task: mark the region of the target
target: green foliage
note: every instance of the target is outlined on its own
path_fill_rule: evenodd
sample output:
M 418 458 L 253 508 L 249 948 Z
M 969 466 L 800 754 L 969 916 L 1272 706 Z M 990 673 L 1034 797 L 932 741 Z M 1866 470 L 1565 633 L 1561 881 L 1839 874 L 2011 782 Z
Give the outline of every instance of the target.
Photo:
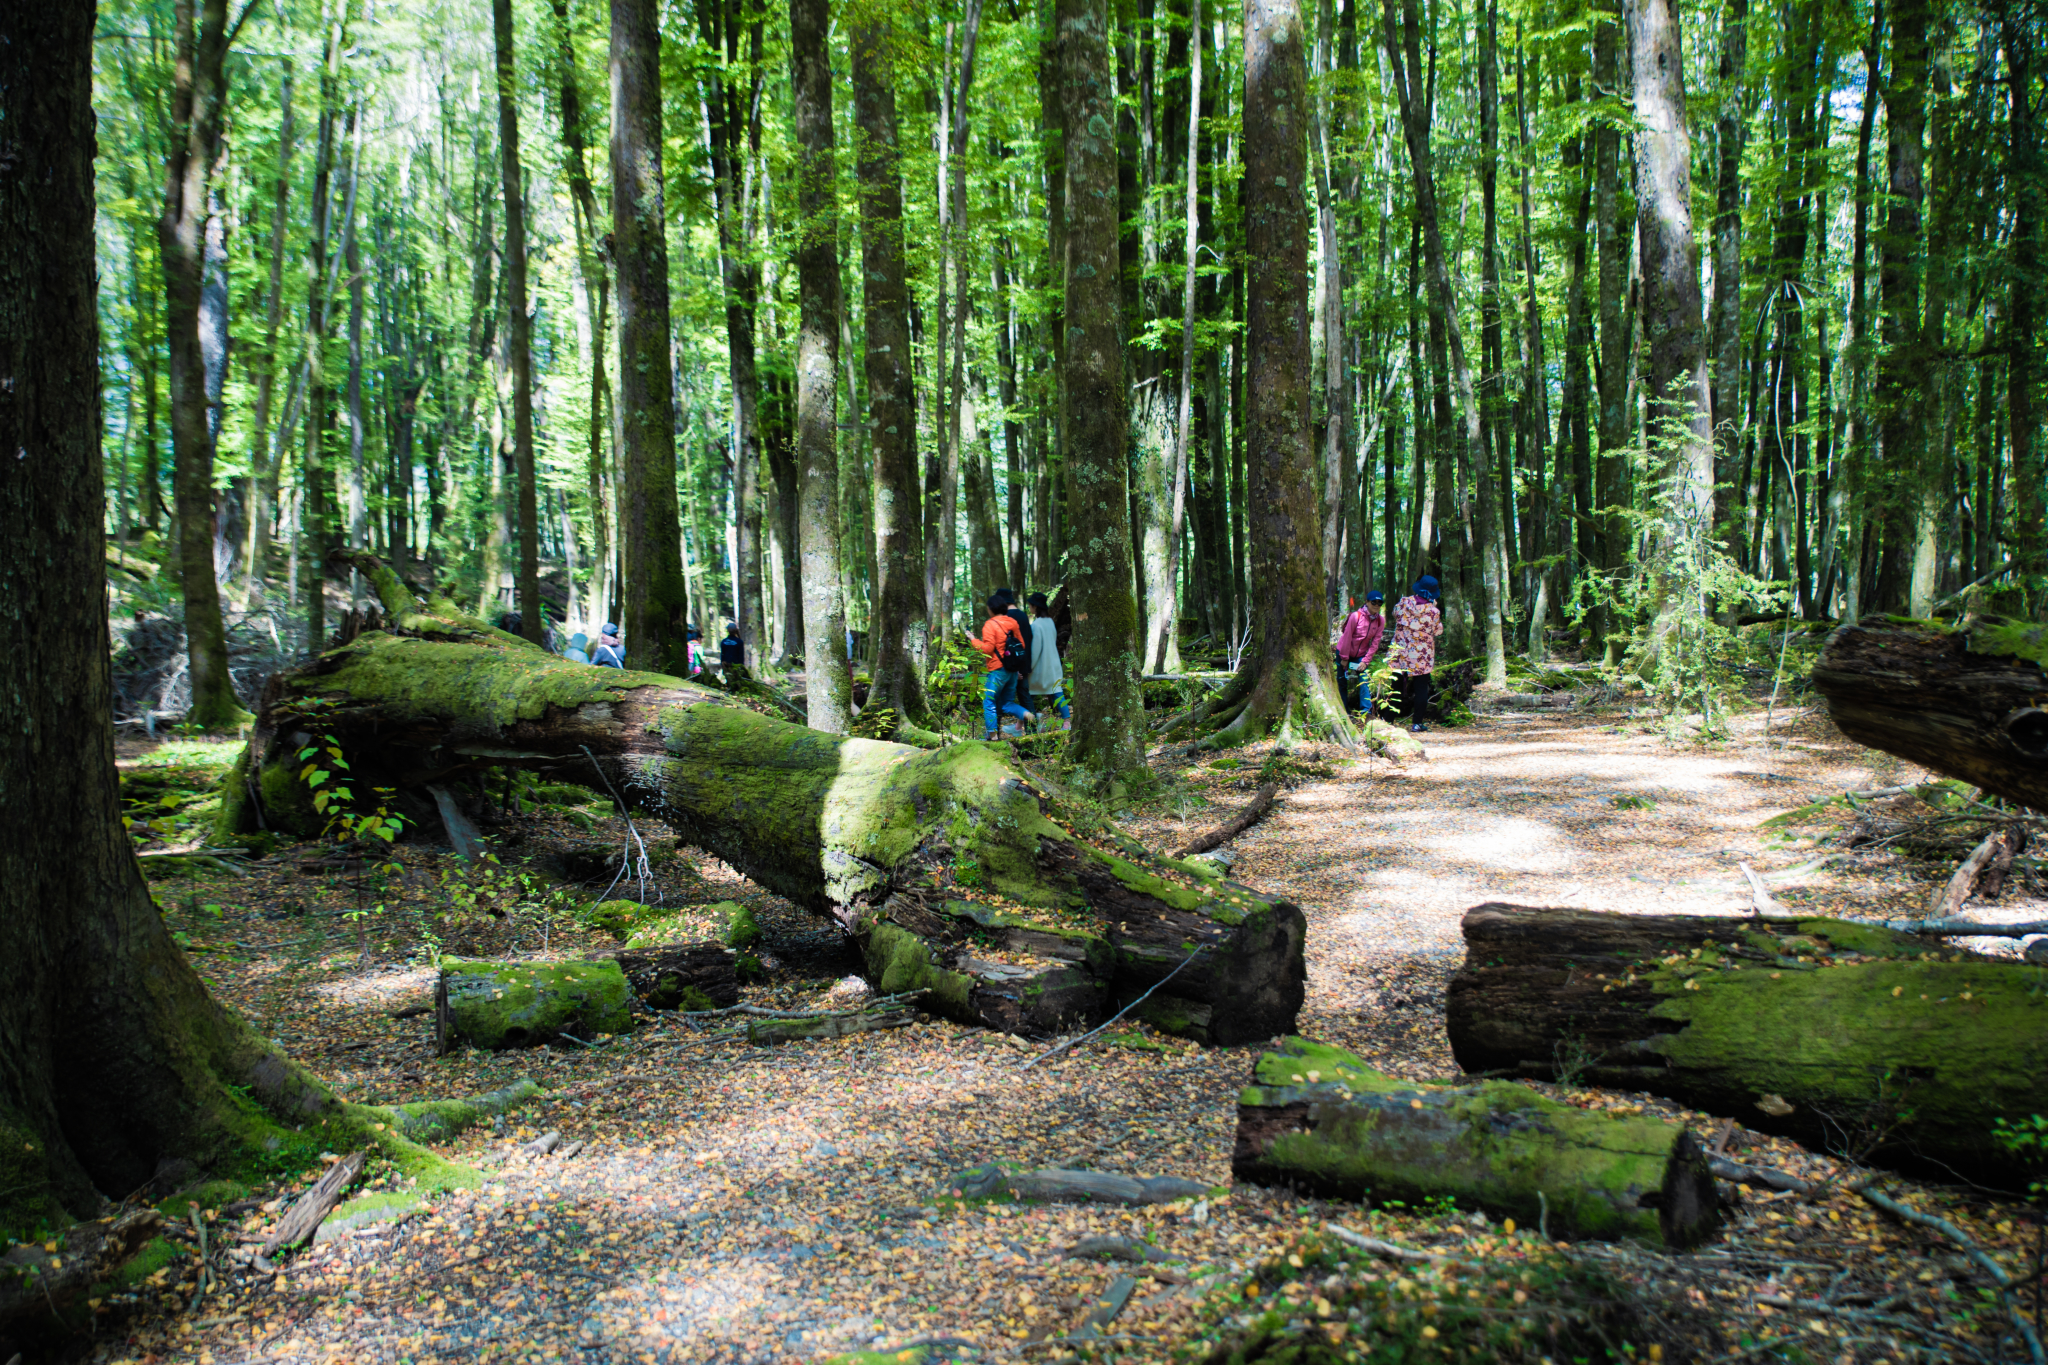
M 1993 1124 L 1994 1137 L 1999 1144 L 2038 1175 L 2029 1182 L 2029 1194 L 2037 1200 L 2048 1200 L 2048 1117 L 2038 1113 L 2014 1120 L 2001 1116 L 1995 1118 Z

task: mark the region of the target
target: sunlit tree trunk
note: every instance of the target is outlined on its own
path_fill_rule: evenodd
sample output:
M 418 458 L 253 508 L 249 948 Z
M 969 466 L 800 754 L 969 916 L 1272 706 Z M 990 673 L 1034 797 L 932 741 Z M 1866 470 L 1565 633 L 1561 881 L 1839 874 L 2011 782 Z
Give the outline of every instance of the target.
M 508 318 L 507 345 L 518 524 L 517 597 L 524 637 L 537 643 L 543 639 L 545 627 L 538 578 L 539 519 L 532 410 L 531 320 L 528 307 L 524 180 L 520 157 L 514 32 L 511 0 L 492 0 L 496 86 L 502 194 L 505 214 L 504 273 Z
M 796 363 L 799 579 L 789 590 L 801 593 L 803 635 L 808 644 L 806 675 L 807 717 L 809 728 L 842 735 L 849 724 L 850 680 L 846 665 L 847 616 L 842 591 L 838 505 L 837 399 L 840 286 L 828 0 L 790 0 L 793 120 L 797 155 L 797 261 L 802 326 Z
M 284 72 L 280 95 L 280 120 L 274 182 L 263 344 L 257 371 L 257 392 L 252 423 L 251 466 L 251 493 L 244 558 L 244 600 L 254 607 L 262 606 L 265 595 L 265 566 L 278 489 L 278 469 L 283 457 L 283 440 L 278 441 L 274 460 L 269 442 L 271 414 L 278 368 L 278 341 L 282 318 L 285 233 L 291 186 L 290 167 L 294 148 L 293 73 L 288 65 Z
M 1064 301 L 1066 344 L 1062 382 L 1063 457 L 1070 476 L 1068 586 L 1075 628 L 1066 664 L 1073 681 L 1074 731 L 1070 755 L 1082 768 L 1110 778 L 1143 770 L 1142 709 L 1138 681 L 1138 607 L 1133 576 L 1125 452 L 1128 412 L 1120 312 L 1115 89 L 1111 82 L 1106 0 L 1056 0 L 1055 10 L 1065 161 L 1066 243 Z
M 2011 341 L 2007 361 L 2007 412 L 2011 446 L 2014 564 L 2035 619 L 2048 618 L 2048 490 L 2044 486 L 2044 465 L 2037 423 L 2041 339 L 2037 295 L 2048 279 L 2043 272 L 2042 162 L 2035 111 L 2039 30 L 2007 8 L 2000 22 L 2008 67 L 2009 121 L 2007 182 L 2013 199 L 2011 295 L 2006 334 Z
M 1712 375 L 1713 419 L 1717 451 L 1717 529 L 1732 526 L 1741 386 L 1742 184 L 1739 170 L 1747 134 L 1746 84 L 1749 0 L 1728 0 L 1722 15 L 1718 72 L 1719 102 L 1715 125 L 1716 209 L 1713 222 Z
M 1929 15 L 1928 0 L 1900 0 L 1893 12 L 1890 75 L 1883 88 L 1886 110 L 1889 202 L 1880 236 L 1881 348 L 1877 363 L 1875 399 L 1886 488 L 1883 550 L 1873 606 L 1886 611 L 1908 607 L 1920 509 L 1918 480 L 1927 412 L 1920 392 L 1922 359 L 1918 347 L 1923 262 L 1921 241 Z
M 1597 247 L 1598 361 L 1596 371 L 1597 426 L 1594 452 L 1593 569 L 1613 582 L 1625 568 L 1630 537 L 1622 511 L 1627 500 L 1625 447 L 1631 427 L 1626 399 L 1630 364 L 1626 310 L 1630 241 L 1622 211 L 1621 126 L 1614 118 L 1596 115 L 1590 138 L 1594 165 L 1593 201 Z M 1592 0 L 1594 98 L 1622 98 L 1618 0 Z M 1594 638 L 1610 665 L 1618 660 L 1627 623 L 1603 603 L 1588 614 Z
M 661 80 L 658 16 L 656 0 L 610 0 L 611 146 L 613 256 L 618 279 L 620 476 L 618 495 L 624 642 L 630 664 L 687 676 L 687 590 L 681 559 L 676 473 L 668 266 L 665 236 Z

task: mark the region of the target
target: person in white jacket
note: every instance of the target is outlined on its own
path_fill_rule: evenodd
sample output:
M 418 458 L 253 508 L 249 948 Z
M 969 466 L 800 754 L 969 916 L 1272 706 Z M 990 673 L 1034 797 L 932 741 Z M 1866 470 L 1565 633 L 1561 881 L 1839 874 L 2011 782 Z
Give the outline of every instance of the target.
M 1057 633 L 1046 596 L 1041 592 L 1031 594 L 1027 600 L 1032 617 L 1030 634 L 1031 662 L 1025 685 L 1032 710 L 1042 716 L 1048 710 L 1056 711 L 1062 723 L 1070 721 L 1070 708 L 1063 693 L 1063 671 L 1057 644 Z

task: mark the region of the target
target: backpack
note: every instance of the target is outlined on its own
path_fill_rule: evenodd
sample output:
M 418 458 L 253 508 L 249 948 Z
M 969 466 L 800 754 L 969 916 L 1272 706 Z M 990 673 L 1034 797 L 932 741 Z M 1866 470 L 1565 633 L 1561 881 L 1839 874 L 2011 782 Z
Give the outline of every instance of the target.
M 1000 656 L 1001 667 L 1010 672 L 1020 674 L 1028 672 L 1030 667 L 1030 647 L 1016 629 L 1004 633 Z

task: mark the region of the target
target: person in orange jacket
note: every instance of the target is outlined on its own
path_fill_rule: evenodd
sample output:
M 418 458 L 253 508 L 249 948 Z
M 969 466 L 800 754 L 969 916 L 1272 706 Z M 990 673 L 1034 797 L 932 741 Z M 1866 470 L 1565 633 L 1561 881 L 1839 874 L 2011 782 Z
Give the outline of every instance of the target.
M 1009 608 L 1009 603 L 999 595 L 992 595 L 987 602 L 989 614 L 978 635 L 970 636 L 970 643 L 987 658 L 983 701 L 985 740 L 997 739 L 1001 715 L 1012 715 L 1023 725 L 1030 725 L 1034 718 L 1017 700 L 1018 685 L 1029 668 L 1030 644 Z

